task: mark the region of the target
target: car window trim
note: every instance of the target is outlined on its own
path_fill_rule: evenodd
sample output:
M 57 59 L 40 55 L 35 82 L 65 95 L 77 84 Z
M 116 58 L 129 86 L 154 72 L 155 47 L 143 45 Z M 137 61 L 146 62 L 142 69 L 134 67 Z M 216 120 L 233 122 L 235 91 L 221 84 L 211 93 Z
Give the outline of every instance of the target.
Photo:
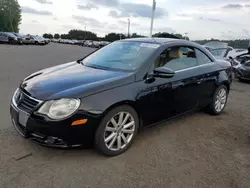
M 172 45 L 174 46 L 170 46 L 164 49 L 160 54 L 169 48 L 178 47 L 184 47 L 189 48 L 194 50 L 195 54 L 196 54 L 195 48 L 196 50 L 197 48 L 192 46 L 186 45 Z M 186 70 L 190 70 L 201 66 L 203 65 L 198 65 L 196 66 L 187 68 L 175 71 L 176 73 L 181 72 Z M 197 56 L 195 59 L 197 60 L 198 63 L 198 61 Z M 208 58 L 212 61 L 210 62 L 213 62 L 210 58 Z M 200 51 L 203 53 L 201 50 Z
M 198 55 L 196 54 L 196 50 L 199 50 L 202 53 L 207 56 L 210 61 L 210 63 L 206 63 L 206 64 L 214 63 L 214 61 L 206 54 L 202 51 L 197 48 L 194 47 L 195 48 L 195 54 Z M 197 56 L 196 56 L 197 57 Z M 198 59 L 197 59 L 198 60 Z M 199 62 L 199 61 L 198 62 Z
M 212 62 L 210 63 L 206 64 L 200 65 L 192 67 L 179 70 L 175 71 L 175 73 L 181 72 L 194 69 L 197 68 L 203 67 L 208 65 L 212 65 L 210 64 L 213 63 L 211 64 L 215 64 L 215 62 Z
M 207 56 L 211 62 L 209 63 L 204 64 L 195 66 L 193 67 L 183 69 L 175 71 L 175 73 L 183 72 L 184 71 L 191 70 L 196 68 L 203 67 L 209 65 L 215 64 L 215 61 L 211 58 L 204 52 L 200 49 L 194 46 L 185 44 L 186 45 L 177 44 L 179 45 L 172 44 L 169 46 L 163 48 L 165 49 L 161 50 L 161 53 L 160 51 L 159 55 L 167 49 L 169 48 L 176 47 L 187 47 L 193 49 L 194 49 L 196 55 L 196 50 L 200 50 L 199 51 Z M 153 65 L 158 56 L 157 56 L 150 67 L 149 70 L 148 70 L 146 75 L 150 74 L 151 71 L 152 73 L 153 69 Z M 198 60 L 196 56 L 197 62 Z

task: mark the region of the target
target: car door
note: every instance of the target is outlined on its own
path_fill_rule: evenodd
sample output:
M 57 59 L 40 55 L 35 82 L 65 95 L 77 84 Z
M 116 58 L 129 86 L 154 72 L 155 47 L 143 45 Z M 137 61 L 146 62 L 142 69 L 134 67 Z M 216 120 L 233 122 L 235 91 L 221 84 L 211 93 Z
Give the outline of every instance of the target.
M 8 38 L 4 33 L 0 33 L 0 41 L 3 42 L 8 42 Z
M 5 41 L 3 39 L 3 35 L 4 34 L 0 33 L 0 42 L 1 42 Z
M 173 102 L 173 116 L 179 115 L 195 109 L 198 107 L 200 96 L 200 91 L 203 80 L 203 74 L 202 70 L 199 65 L 195 53 L 195 49 L 190 46 L 174 46 L 169 50 L 175 50 L 175 55 L 173 60 L 173 56 L 165 65 L 165 66 L 175 71 L 175 75 L 172 79 L 171 84 L 172 82 L 173 97 L 174 95 Z
M 216 90 L 217 86 L 217 82 L 219 75 L 219 65 L 218 65 L 209 58 L 205 53 L 198 49 L 195 49 L 199 65 L 201 67 L 203 75 L 203 79 L 201 87 L 202 87 L 201 92 L 200 90 L 201 96 L 200 103 L 201 107 L 205 106 L 210 103 L 213 98 L 214 91 Z
M 148 89 L 150 93 L 147 98 L 148 109 L 151 113 L 147 118 L 153 123 L 184 113 L 193 109 L 196 107 L 199 101 L 199 90 L 202 77 L 202 72 L 200 68 L 197 63 L 197 59 L 192 57 L 185 57 L 188 55 L 183 54 L 180 50 L 181 47 L 172 46 L 164 50 L 159 57 L 155 60 L 146 80 Z M 161 66 L 165 66 L 175 71 L 174 77 L 170 78 L 157 78 L 151 77 L 153 69 Z M 194 53 L 191 48 L 186 49 L 184 46 L 183 50 L 190 50 Z

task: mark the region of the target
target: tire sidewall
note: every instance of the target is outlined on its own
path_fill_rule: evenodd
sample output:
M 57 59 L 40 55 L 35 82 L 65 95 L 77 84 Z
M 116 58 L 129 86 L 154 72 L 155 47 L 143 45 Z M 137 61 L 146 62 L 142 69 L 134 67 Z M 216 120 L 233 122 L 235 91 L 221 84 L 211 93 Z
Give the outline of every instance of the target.
M 127 105 L 121 105 L 123 106 L 119 106 L 109 111 L 103 118 L 95 134 L 95 147 L 102 153 L 108 156 L 115 156 L 120 154 L 124 152 L 130 147 L 134 140 L 138 132 L 139 128 L 139 119 L 137 114 L 135 110 L 131 107 Z M 103 135 L 105 131 L 106 125 L 114 115 L 122 111 L 123 112 L 128 112 L 133 116 L 135 123 L 135 131 L 132 139 L 128 145 L 122 149 L 118 151 L 113 151 L 108 149 L 105 144 L 104 139 L 104 135 Z
M 217 115 L 221 114 L 224 110 L 226 106 L 228 98 L 228 90 L 226 86 L 224 85 L 220 85 L 216 90 L 213 97 L 212 109 L 214 114 Z M 216 111 L 215 106 L 216 98 L 219 92 L 222 88 L 225 89 L 226 93 L 226 100 L 225 104 L 223 108 L 220 112 Z

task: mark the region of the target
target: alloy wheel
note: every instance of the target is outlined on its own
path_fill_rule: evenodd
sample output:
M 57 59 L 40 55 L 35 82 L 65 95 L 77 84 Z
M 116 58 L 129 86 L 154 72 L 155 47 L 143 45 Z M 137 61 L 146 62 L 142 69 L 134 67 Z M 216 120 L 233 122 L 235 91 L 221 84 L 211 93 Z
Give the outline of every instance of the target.
M 119 112 L 110 119 L 106 125 L 104 133 L 104 140 L 106 147 L 110 150 L 114 151 L 118 151 L 126 147 L 131 141 L 134 135 L 135 131 L 135 121 L 133 117 L 130 113 L 126 112 Z
M 227 98 L 227 90 L 226 92 L 225 88 L 222 88 L 218 91 L 215 102 L 214 106 L 215 104 L 215 109 L 217 112 L 221 112 L 224 108 L 226 104 Z

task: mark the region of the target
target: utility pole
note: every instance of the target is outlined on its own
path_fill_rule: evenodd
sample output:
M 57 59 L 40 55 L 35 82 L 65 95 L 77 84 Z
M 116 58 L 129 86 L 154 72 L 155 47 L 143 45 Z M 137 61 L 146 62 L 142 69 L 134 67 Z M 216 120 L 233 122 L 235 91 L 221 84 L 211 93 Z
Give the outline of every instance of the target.
M 86 25 L 85 27 L 85 35 L 84 40 L 86 40 L 86 34 L 87 36 L 86 29 Z
M 150 32 L 150 37 L 152 37 L 153 26 L 154 18 L 155 11 L 156 7 L 156 0 L 153 0 L 152 11 L 151 21 Z
M 128 17 L 128 39 L 130 35 L 130 19 Z

